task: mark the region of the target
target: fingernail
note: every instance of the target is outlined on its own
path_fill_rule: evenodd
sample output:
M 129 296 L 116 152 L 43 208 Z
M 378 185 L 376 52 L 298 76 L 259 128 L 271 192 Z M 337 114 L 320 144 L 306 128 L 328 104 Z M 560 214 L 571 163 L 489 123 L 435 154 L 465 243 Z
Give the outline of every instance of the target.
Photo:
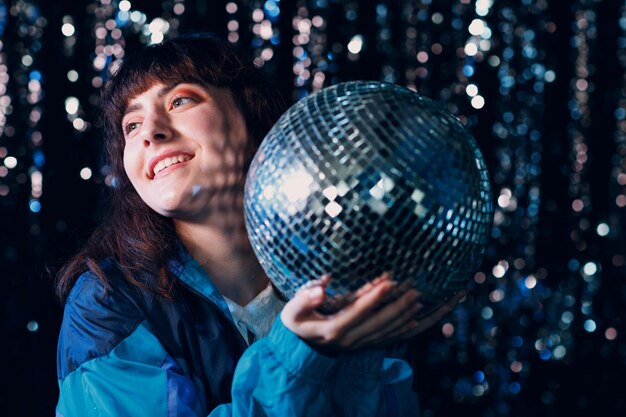
M 389 273 L 388 272 L 384 272 L 377 278 L 382 281 L 386 281 L 390 279 L 391 277 Z
M 386 291 L 390 291 L 395 289 L 397 285 L 398 284 L 394 281 L 385 281 L 383 285 L 384 285 L 384 290 Z
M 317 286 L 310 289 L 308 294 L 310 299 L 316 301 L 322 298 L 324 294 L 324 291 L 322 287 L 318 286 Z

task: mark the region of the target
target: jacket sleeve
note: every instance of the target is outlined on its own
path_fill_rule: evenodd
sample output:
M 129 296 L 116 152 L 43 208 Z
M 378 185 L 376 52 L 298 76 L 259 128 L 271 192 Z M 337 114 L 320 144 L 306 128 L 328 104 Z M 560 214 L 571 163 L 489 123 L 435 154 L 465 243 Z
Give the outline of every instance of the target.
M 220 405 L 208 417 L 279 416 L 332 416 L 336 415 L 361 417 L 404 416 L 419 416 L 417 396 L 411 389 L 412 371 L 407 363 L 399 359 L 383 358 L 383 351 L 369 350 L 334 358 L 328 357 L 315 351 L 290 331 L 278 319 L 268 336 L 252 345 L 240 360 L 236 370 L 232 390 L 232 403 Z
M 183 417 L 200 415 L 201 404 L 191 380 L 183 376 L 174 359 L 170 357 L 156 338 L 145 326 L 140 325 L 133 333 L 112 351 L 109 355 L 92 359 L 85 363 L 59 381 L 60 394 L 56 409 L 56 417 L 62 417 L 81 416 L 79 417 L 170 416 Z
M 186 377 L 176 362 L 146 325 L 145 318 L 134 304 L 133 298 L 127 296 L 117 287 L 107 292 L 98 278 L 86 272 L 77 281 L 65 307 L 57 354 L 57 374 L 60 394 L 56 409 L 56 417 L 98 417 L 153 416 L 157 417 L 174 416 L 201 416 L 206 409 L 203 398 L 199 398 L 193 381 Z

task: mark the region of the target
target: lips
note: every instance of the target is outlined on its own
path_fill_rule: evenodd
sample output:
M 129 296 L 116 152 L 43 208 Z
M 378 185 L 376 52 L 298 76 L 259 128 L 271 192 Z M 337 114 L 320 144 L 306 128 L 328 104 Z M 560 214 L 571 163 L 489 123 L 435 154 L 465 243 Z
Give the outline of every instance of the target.
M 195 155 L 184 152 L 178 151 L 173 151 L 158 155 L 154 157 L 149 161 L 148 170 L 148 175 L 150 179 L 154 179 L 157 174 L 170 167 L 191 160 Z

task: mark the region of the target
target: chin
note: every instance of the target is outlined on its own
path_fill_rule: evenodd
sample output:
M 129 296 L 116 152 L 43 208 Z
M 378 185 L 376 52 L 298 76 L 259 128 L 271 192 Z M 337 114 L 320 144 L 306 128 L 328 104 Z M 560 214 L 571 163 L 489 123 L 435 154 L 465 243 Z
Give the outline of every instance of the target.
M 167 193 L 161 195 L 157 198 L 152 200 L 150 205 L 152 209 L 158 213 L 167 217 L 172 217 L 181 212 L 181 211 L 185 206 L 186 197 L 178 193 Z

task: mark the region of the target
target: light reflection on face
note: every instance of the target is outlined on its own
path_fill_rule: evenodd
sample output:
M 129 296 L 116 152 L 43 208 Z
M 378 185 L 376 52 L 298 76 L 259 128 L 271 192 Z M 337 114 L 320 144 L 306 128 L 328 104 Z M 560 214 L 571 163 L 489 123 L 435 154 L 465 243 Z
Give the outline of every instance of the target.
M 131 182 L 142 199 L 159 214 L 177 219 L 200 221 L 210 214 L 222 195 L 237 188 L 241 184 L 243 152 L 247 142 L 247 134 L 244 119 L 236 105 L 229 89 L 195 84 L 180 84 L 172 85 L 157 84 L 130 100 L 121 124 L 126 142 L 124 150 L 124 168 Z

